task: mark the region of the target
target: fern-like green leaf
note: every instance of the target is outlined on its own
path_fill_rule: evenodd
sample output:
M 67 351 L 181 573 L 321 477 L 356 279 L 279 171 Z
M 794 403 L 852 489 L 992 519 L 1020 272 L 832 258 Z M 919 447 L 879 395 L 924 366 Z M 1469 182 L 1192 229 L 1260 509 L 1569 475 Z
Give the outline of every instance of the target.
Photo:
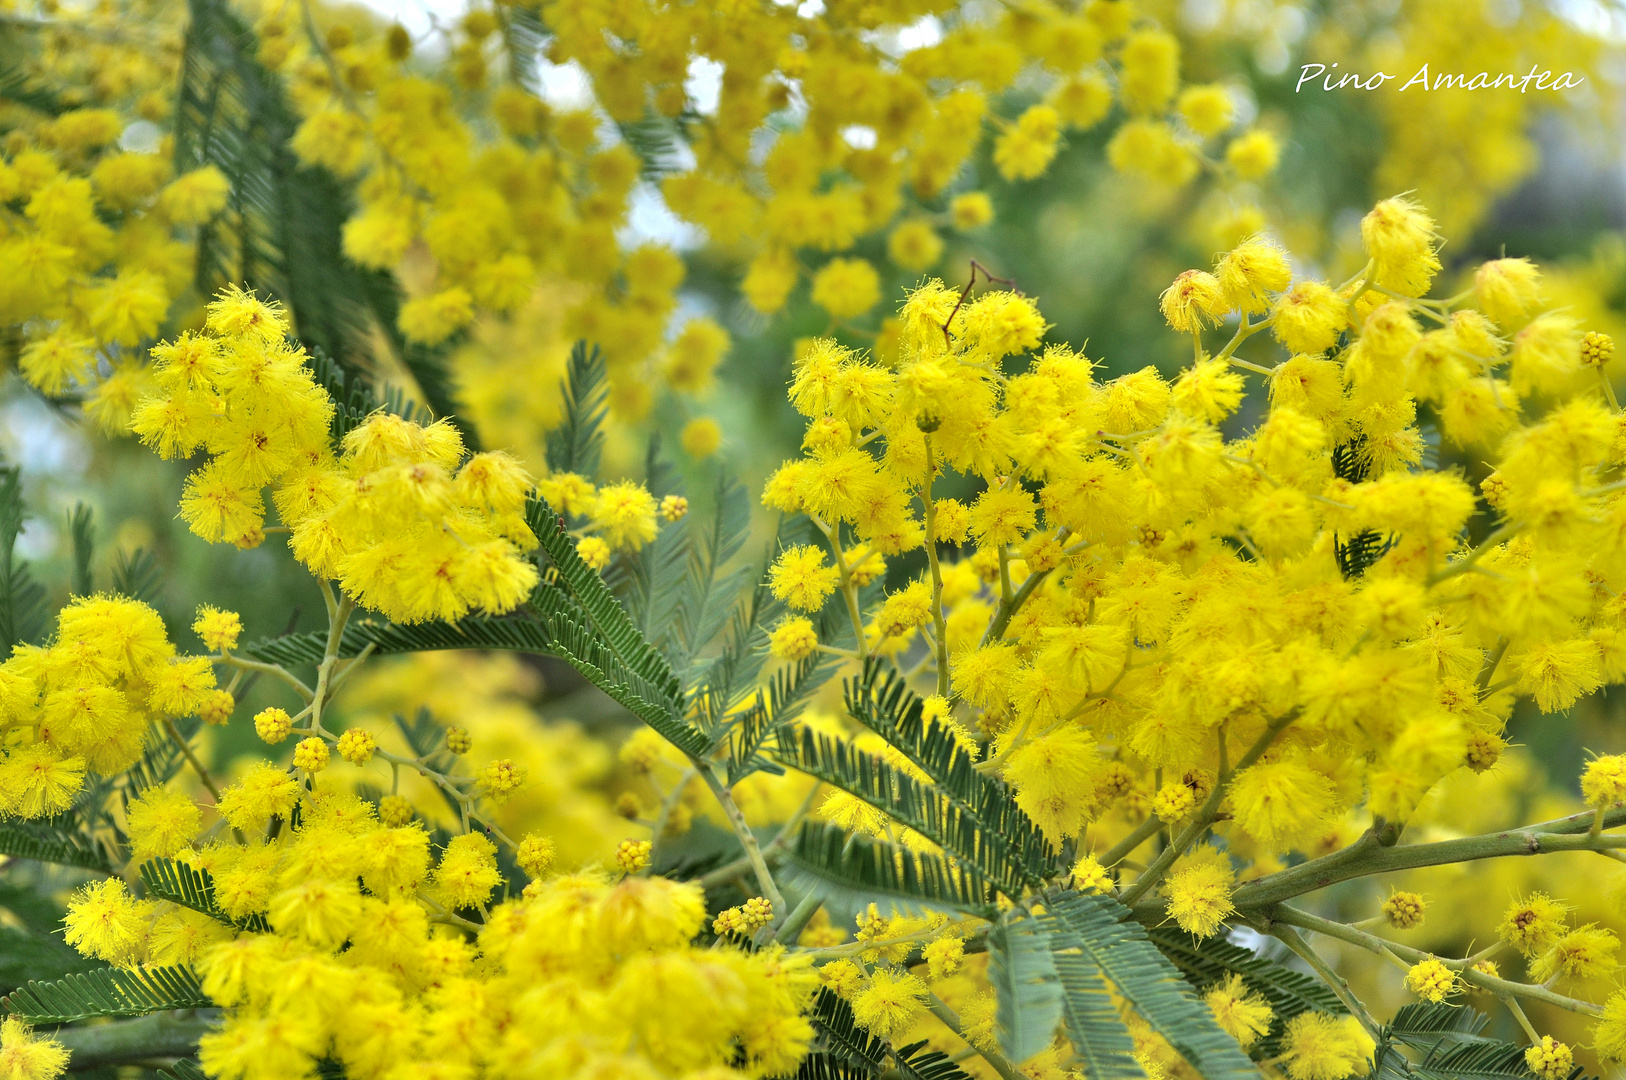
M 1075 950 L 1094 964 L 1132 1008 L 1207 1080 L 1258 1080 L 1258 1070 L 1233 1039 L 1218 1027 L 1211 1012 L 1171 962 L 1154 946 L 1141 926 L 1130 918 L 1128 909 L 1111 898 L 1098 895 L 1071 894 L 1048 903 L 1044 917 L 1055 951 Z
M 149 603 L 157 599 L 163 583 L 163 572 L 155 555 L 145 548 L 137 548 L 130 552 L 120 547 L 115 554 L 111 577 L 112 591 L 119 595 Z
M 564 414 L 561 424 L 546 435 L 546 457 L 550 471 L 575 473 L 591 479 L 598 471 L 604 440 L 602 422 L 606 412 L 607 388 L 604 361 L 598 348 L 579 341 L 573 347 L 569 360 L 565 389 Z
M 907 1080 L 971 1080 L 970 1075 L 960 1068 L 953 1059 L 940 1052 L 927 1049 L 923 1041 L 896 1049 L 895 1063 L 898 1071 Z
M 885 660 L 871 657 L 858 680 L 849 680 L 844 689 L 849 714 L 879 735 L 935 781 L 937 791 L 978 823 L 981 837 L 1000 852 L 1001 858 L 1021 867 L 1029 884 L 1035 884 L 1050 873 L 1050 860 L 1042 833 L 1016 802 L 1005 784 L 976 770 L 973 759 L 942 724 L 923 720 L 923 701 L 908 688 L 906 680 Z
M 1093 1080 L 1137 1080 L 1146 1074 L 1134 1056 L 1134 1039 L 1121 1016 L 1099 965 L 1081 949 L 1064 949 L 1053 953 L 1055 967 L 1063 989 L 1062 1014 L 1065 1030 L 1082 1065 L 1083 1074 Z
M 813 1052 L 805 1056 L 794 1075 L 794 1080 L 869 1080 L 876 1075 L 869 1070 L 846 1064 L 833 1056 L 822 1052 Z
M 88 596 L 94 592 L 91 568 L 95 547 L 95 534 L 92 508 L 77 502 L 69 516 L 69 529 L 71 540 L 72 559 L 70 583 L 71 594 L 77 596 Z
M 16 558 L 15 544 L 26 516 L 22 496 L 20 469 L 0 467 L 0 660 L 17 644 L 36 641 L 44 631 L 47 619 L 44 588 L 32 578 L 27 564 Z
M 228 925 L 259 932 L 266 932 L 269 928 L 263 916 L 257 914 L 249 916 L 240 922 L 232 919 L 217 903 L 211 874 L 206 870 L 192 867 L 168 858 L 158 858 L 143 863 L 138 870 L 150 898 L 165 900 L 201 913 Z
M 1008 896 L 1020 896 L 1026 886 L 1038 881 L 1028 868 L 1014 858 L 1004 838 L 991 836 L 979 819 L 931 785 L 922 784 L 874 755 L 858 750 L 854 743 L 806 728 L 799 731 L 782 726 L 775 737 L 771 753 L 783 766 L 805 772 L 870 804 L 933 841 L 962 864 L 998 886 Z
M 1034 917 L 1007 912 L 988 934 L 989 967 L 987 975 L 997 997 L 997 1030 L 1001 1050 L 1012 1062 L 1023 1062 L 1050 1046 L 1062 1014 L 1064 991 L 1054 960 L 1047 926 Z
M 70 866 L 106 873 L 113 873 L 113 867 L 100 843 L 86 834 L 45 823 L 12 820 L 0 823 L 0 855 Z
M 987 914 L 992 910 L 989 884 L 975 874 L 936 855 L 917 852 L 849 833 L 830 823 L 805 820 L 785 864 L 786 883 L 802 892 L 815 892 L 833 906 L 857 910 L 874 901 L 906 911 L 938 911 Z
M 1481 1034 L 1488 1018 L 1472 1008 L 1444 1004 L 1414 1003 L 1401 1008 L 1390 1023 L 1381 1029 L 1373 1074 L 1379 1080 L 1528 1080 L 1530 1073 L 1524 1058 L 1525 1048 Z M 1584 1070 L 1577 1064 L 1566 1080 L 1579 1080 Z M 1422 1053 L 1416 1061 L 1400 1048 Z
M 0 1000 L 7 1012 L 35 1024 L 64 1024 L 95 1018 L 139 1016 L 161 1011 L 212 1007 L 213 1003 L 204 993 L 198 976 L 191 968 L 166 966 L 128 969 L 100 968 L 49 982 L 30 982 Z
M 188 1059 L 183 1058 L 177 1060 L 167 1067 L 169 1073 L 173 1075 L 176 1080 L 211 1080 L 197 1063 Z M 160 1077 L 164 1074 L 160 1072 Z

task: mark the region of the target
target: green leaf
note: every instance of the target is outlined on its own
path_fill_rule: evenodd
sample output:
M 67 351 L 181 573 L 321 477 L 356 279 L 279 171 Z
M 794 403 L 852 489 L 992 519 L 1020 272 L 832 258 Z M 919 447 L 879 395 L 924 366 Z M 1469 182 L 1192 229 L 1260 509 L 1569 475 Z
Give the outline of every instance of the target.
M 100 843 L 92 837 L 45 823 L 14 820 L 0 822 L 0 855 L 70 866 L 111 874 L 113 867 Z
M 884 1067 L 888 1051 L 887 1043 L 857 1025 L 850 1005 L 827 987 L 821 986 L 816 993 L 808 1017 L 818 1035 L 822 1053 L 838 1062 L 868 1071 L 878 1071 Z
M 1050 930 L 1052 946 L 1056 951 L 1075 950 L 1094 965 L 1133 1009 L 1207 1080 L 1258 1080 L 1258 1070 L 1232 1037 L 1219 1028 L 1210 1011 L 1172 963 L 1153 944 L 1142 927 L 1131 919 L 1129 909 L 1107 896 L 1074 894 L 1061 897 L 1048 904 L 1043 920 Z
M 1444 1003 L 1417 1002 L 1401 1007 L 1385 1030 L 1392 1040 L 1413 1048 L 1429 1051 L 1460 1046 L 1496 1043 L 1500 1041 L 1481 1034 L 1489 1018 L 1472 1008 Z
M 409 421 L 425 425 L 434 421 L 434 415 L 430 411 L 404 398 L 398 387 L 390 387 L 386 391 L 384 399 L 380 400 L 367 379 L 349 372 L 317 344 L 308 348 L 308 363 L 316 383 L 325 389 L 336 406 L 329 430 L 334 443 L 338 444 L 346 434 L 381 409 Z
M 1133 1037 L 1120 1015 L 1099 965 L 1082 950 L 1066 949 L 1053 952 L 1055 967 L 1063 988 L 1062 1014 L 1066 1033 L 1083 1065 L 1083 1073 L 1092 1080 L 1136 1080 L 1146 1074 L 1135 1057 Z
M 177 1060 L 166 1068 L 178 1080 L 211 1080 L 197 1063 L 188 1059 L 183 1058 Z M 165 1075 L 161 1070 L 159 1076 Z
M 607 388 L 604 361 L 597 346 L 588 347 L 585 342 L 579 341 L 573 346 L 569 361 L 564 397 L 564 415 L 561 424 L 546 435 L 546 459 L 551 472 L 569 472 L 592 478 L 598 471 L 604 440 L 602 422 L 606 412 Z
M 971 1080 L 970 1075 L 963 1070 L 948 1056 L 938 1051 L 926 1049 L 924 1041 L 896 1049 L 896 1067 L 903 1076 L 912 1080 Z
M 15 645 L 37 641 L 44 632 L 48 617 L 44 587 L 33 580 L 27 565 L 15 557 L 15 544 L 26 516 L 22 497 L 20 469 L 0 467 L 0 656 L 8 654 Z
M 888 661 L 873 657 L 867 660 L 861 678 L 847 682 L 843 690 L 849 715 L 881 736 L 933 780 L 939 793 L 978 823 L 978 837 L 990 850 L 984 857 L 1020 866 L 1027 884 L 1037 884 L 1051 872 L 1050 859 L 1042 833 L 1016 802 L 1005 784 L 976 770 L 974 759 L 941 723 L 924 721 L 922 700 Z
M 1053 956 L 1048 932 L 1038 919 L 1007 912 L 988 934 L 989 967 L 987 976 L 996 993 L 998 1035 L 1001 1052 L 1018 1065 L 1051 1046 L 1062 1013 L 1063 989 Z
M 206 870 L 195 868 L 168 858 L 157 858 L 143 863 L 138 870 L 150 898 L 165 900 L 209 916 L 227 925 L 264 933 L 270 928 L 262 915 L 254 914 L 241 921 L 233 920 L 217 903 L 211 874 Z
M 161 1011 L 212 1007 L 214 1003 L 204 994 L 197 974 L 188 967 L 145 967 L 130 969 L 102 968 L 70 975 L 53 982 L 30 982 L 0 1000 L 9 1014 L 19 1015 L 33 1024 L 64 1024 L 93 1018 L 138 1016 Z
M 874 755 L 859 750 L 853 742 L 807 728 L 780 727 L 771 750 L 775 759 L 786 767 L 805 772 L 870 804 L 939 845 L 962 865 L 995 884 L 1006 896 L 1019 897 L 1035 877 L 1011 856 L 1008 846 L 987 834 L 983 823 L 960 804 L 949 799 L 934 785 L 924 785 Z
M 69 521 L 72 549 L 72 563 L 70 583 L 71 594 L 75 596 L 90 596 L 94 591 L 91 570 L 95 544 L 95 533 L 91 508 L 82 503 L 77 503 L 71 512 Z
M 988 884 L 973 872 L 951 864 L 939 855 L 917 852 L 852 834 L 830 823 L 805 819 L 784 867 L 785 883 L 802 892 L 816 891 L 830 906 L 861 909 L 871 902 L 886 901 L 901 911 L 938 911 L 987 914 L 992 910 Z
M 115 553 L 111 577 L 111 587 L 114 594 L 149 603 L 157 599 L 163 583 L 163 572 L 155 555 L 145 548 L 137 548 L 130 552 L 120 549 Z
M 258 63 L 258 39 L 227 0 L 188 0 L 190 20 L 185 43 L 175 131 L 175 160 L 178 173 L 213 164 L 231 181 L 231 198 L 221 216 L 198 229 L 197 286 L 207 296 L 229 283 L 241 283 L 284 303 L 291 314 L 297 334 L 305 344 L 325 349 L 354 375 L 377 367 L 376 344 L 380 330 L 436 415 L 449 416 L 455 409 L 446 359 L 451 343 L 433 349 L 407 342 L 396 325 L 402 292 L 390 274 L 357 266 L 342 252 L 342 228 L 354 210 L 353 188 L 321 168 L 304 166 L 288 144 L 301 120 L 284 95 L 281 79 Z M 464 440 L 473 447 L 476 441 L 465 425 Z

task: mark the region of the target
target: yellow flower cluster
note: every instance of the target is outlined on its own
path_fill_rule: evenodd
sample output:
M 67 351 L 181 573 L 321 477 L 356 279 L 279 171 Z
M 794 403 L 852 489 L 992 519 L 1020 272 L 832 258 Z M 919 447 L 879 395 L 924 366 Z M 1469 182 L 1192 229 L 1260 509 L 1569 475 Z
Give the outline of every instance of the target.
M 83 391 L 88 411 L 109 430 L 121 429 L 145 383 L 139 358 L 131 349 L 153 338 L 193 276 L 193 246 L 184 239 L 226 205 L 227 179 L 212 165 L 175 178 L 165 144 L 139 150 L 121 150 L 121 137 L 132 122 L 161 118 L 168 109 L 161 90 L 172 76 L 169 65 L 126 55 L 113 62 L 130 81 L 106 96 L 107 106 L 72 108 L 55 115 L 34 114 L 10 128 L 0 171 L 1 254 L 13 269 L 0 289 L 0 325 L 26 328 L 17 368 L 29 383 L 51 398 Z M 104 44 L 95 50 L 104 56 L 115 51 Z
M 1171 326 L 1193 338 L 1193 364 L 1172 381 L 1150 368 L 1098 383 L 1091 360 L 1044 339 L 1047 325 L 1030 299 L 995 291 L 961 305 L 959 292 L 929 281 L 901 304 L 898 363 L 886 367 L 824 340 L 798 355 L 789 399 L 807 418 L 806 453 L 766 481 L 764 503 L 808 516 L 825 543 L 785 550 L 769 575 L 772 591 L 794 610 L 817 611 L 839 594 L 856 623 L 858 653 L 914 657 L 941 697 L 932 712 L 972 748 L 980 771 L 1002 776 L 1053 846 L 1079 845 L 1078 888 L 1112 892 L 1110 869 L 1166 827 L 1172 843 L 1120 898 L 1158 903 L 1183 930 L 1210 937 L 1233 916 L 1240 882 L 1280 871 L 1288 854 L 1320 855 L 1346 841 L 1352 812 L 1401 828 L 1441 778 L 1484 774 L 1505 747 L 1503 725 L 1520 697 L 1554 713 L 1626 675 L 1624 639 L 1626 426 L 1606 374 L 1582 362 L 1582 331 L 1566 313 L 1545 310 L 1539 269 L 1522 258 L 1486 262 L 1450 300 L 1425 299 L 1440 268 L 1436 227 L 1420 204 L 1400 197 L 1378 204 L 1361 224 L 1368 263 L 1341 284 L 1295 277 L 1285 250 L 1257 236 L 1174 282 L 1160 305 Z M 1532 957 L 1532 979 L 1585 982 L 1614 972 L 1615 935 L 1592 924 L 1571 930 L 1557 914 L 1510 918 L 1503 935 Z M 1302 1015 L 1282 1035 L 1294 1080 L 1336 1080 L 1356 1073 L 1371 1047 L 1358 1025 Z M 925 546 L 928 572 L 864 611 L 857 564 Z M 1425 466 L 1424 420 L 1495 468 L 1480 493 L 1457 470 Z M 820 811 L 846 827 L 912 840 L 880 809 L 837 794 Z M 1460 966 L 1419 955 L 1406 984 L 1429 1001 L 1456 991 Z M 1583 784 L 1599 814 L 1626 799 L 1618 758 L 1599 758 Z M 770 640 L 787 661 L 821 648 L 809 619 L 794 616 Z M 1383 915 L 1402 930 L 1422 922 L 1422 897 L 1396 892 Z M 1235 424 L 1255 373 L 1270 402 L 1246 428 Z M 859 1019 L 881 1033 L 913 991 L 887 985 L 889 1008 Z M 956 471 L 971 481 L 974 497 L 944 498 L 933 491 Z M 854 744 L 914 776 L 895 749 Z M 1204 338 L 1222 323 L 1233 332 L 1216 352 Z M 1248 340 L 1269 329 L 1284 352 Z
M 329 439 L 334 404 L 312 376 L 303 350 L 289 343 L 283 311 L 233 288 L 209 305 L 205 334 L 187 334 L 153 349 L 156 393 L 141 400 L 130 428 L 163 457 L 186 456 L 202 448 L 212 457 L 189 476 L 180 509 L 194 532 L 206 540 L 253 548 L 265 537 L 263 488 L 273 486 L 273 500 L 295 556 L 320 578 L 334 580 L 361 604 L 400 622 L 457 618 L 475 608 L 492 614 L 513 609 L 538 581 L 535 567 L 520 554 L 537 543 L 522 516 L 532 480 L 513 458 L 497 451 L 468 456 L 456 428 L 446 420 L 423 426 L 380 411 L 345 434 L 336 457 Z
M 216 689 L 211 658 L 178 656 L 158 613 L 145 604 L 113 596 L 77 598 L 60 611 L 54 640 L 42 647 L 19 645 L 0 667 L 0 724 L 5 729 L 7 753 L 0 763 L 0 813 L 40 819 L 67 811 L 83 787 L 86 771 L 105 777 L 116 776 L 141 759 L 152 725 L 199 713 Z

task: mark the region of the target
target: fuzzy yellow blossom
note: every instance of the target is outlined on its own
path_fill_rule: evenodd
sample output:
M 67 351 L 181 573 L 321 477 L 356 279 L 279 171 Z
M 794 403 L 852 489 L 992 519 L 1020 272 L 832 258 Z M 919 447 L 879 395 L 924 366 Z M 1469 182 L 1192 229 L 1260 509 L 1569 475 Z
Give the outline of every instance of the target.
M 695 458 L 706 458 L 715 454 L 722 444 L 722 430 L 717 421 L 709 417 L 700 417 L 686 423 L 680 434 L 680 443 L 686 453 Z
M 8 1080 L 52 1080 L 65 1072 L 70 1058 L 69 1051 L 58 1041 L 49 1037 L 35 1036 L 21 1016 L 8 1016 L 0 1025 L 0 1076 Z
M 151 787 L 130 803 L 126 810 L 127 831 L 131 838 L 131 861 L 139 864 L 152 858 L 174 856 L 191 842 L 201 825 L 201 810 L 186 793 L 159 787 Z
M 1074 887 L 1081 891 L 1102 893 L 1109 892 L 1113 887 L 1113 882 L 1106 868 L 1105 869 L 1093 854 L 1083 856 L 1074 865 L 1071 872 Z
M 950 206 L 950 213 L 955 227 L 961 230 L 975 229 L 990 222 L 993 217 L 992 202 L 985 192 L 970 192 L 955 197 Z
M 867 986 L 855 993 L 852 999 L 854 1020 L 875 1035 L 884 1038 L 906 1030 L 921 1010 L 930 990 L 922 979 L 908 972 L 896 972 L 882 968 L 872 972 Z
M 838 320 L 862 315 L 871 309 L 880 299 L 880 281 L 877 272 L 869 262 L 861 259 L 836 258 L 830 261 L 813 277 L 812 299 Z
M 1276 337 L 1294 353 L 1318 354 L 1332 346 L 1347 321 L 1344 301 L 1323 282 L 1301 281 L 1281 294 L 1274 306 L 1275 324 L 1272 330 Z
M 1626 800 L 1626 755 L 1602 755 L 1587 763 L 1581 778 L 1581 792 L 1588 804 L 1597 807 L 1605 807 Z
M 1325 1013 L 1303 1012 L 1288 1021 L 1281 1042 L 1286 1070 L 1292 1080 L 1341 1080 L 1364 1073 L 1374 1049 L 1374 1043 L 1355 1016 L 1334 1017 Z
M 1248 1049 L 1269 1032 L 1274 1020 L 1274 1010 L 1263 997 L 1249 989 L 1239 974 L 1233 972 L 1224 982 L 1215 986 L 1204 995 L 1204 1000 L 1220 1027 L 1234 1038 L 1243 1049 Z
M 533 879 L 540 879 L 553 864 L 556 854 L 554 842 L 548 837 L 532 834 L 528 834 L 521 839 L 516 854 L 516 860 L 524 872 Z
M 602 487 L 592 505 L 591 516 L 594 529 L 613 550 L 637 551 L 654 539 L 658 530 L 657 505 L 652 495 L 641 484 L 626 482 Z
M 311 774 L 318 772 L 325 768 L 329 761 L 329 752 L 327 744 L 323 739 L 313 736 L 301 740 L 295 747 L 293 758 L 295 767 Z
M 1160 297 L 1160 310 L 1171 327 L 1180 332 L 1189 333 L 1201 330 L 1204 326 L 1216 324 L 1228 309 L 1224 292 L 1218 279 L 1212 274 L 1198 270 L 1188 270 L 1181 273 Z
M 1167 886 L 1168 897 L 1167 912 L 1181 928 L 1201 938 L 1213 936 L 1234 909 L 1231 899 L 1235 876 L 1228 857 L 1217 849 L 1204 845 L 1196 848 L 1175 863 L 1169 874 Z
M 836 567 L 826 565 L 824 552 L 811 546 L 791 547 L 781 554 L 770 569 L 769 584 L 774 595 L 792 607 L 804 611 L 817 611 L 839 582 L 839 572 Z
M 817 650 L 819 643 L 816 631 L 811 621 L 800 616 L 784 619 L 769 635 L 769 650 L 775 658 L 794 662 L 806 659 Z

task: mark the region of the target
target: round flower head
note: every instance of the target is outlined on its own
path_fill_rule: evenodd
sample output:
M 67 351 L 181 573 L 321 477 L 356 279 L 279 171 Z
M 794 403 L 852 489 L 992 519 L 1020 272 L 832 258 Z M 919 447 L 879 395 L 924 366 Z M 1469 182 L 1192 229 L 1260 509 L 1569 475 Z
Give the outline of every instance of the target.
M 292 721 L 290 715 L 283 709 L 271 706 L 256 714 L 253 721 L 256 733 L 264 742 L 275 745 L 286 739 L 292 730 Z
M 371 759 L 377 747 L 376 739 L 371 733 L 362 729 L 349 729 L 340 735 L 337 746 L 340 756 L 346 761 L 355 765 L 364 765 Z
M 769 652 L 777 659 L 798 662 L 814 654 L 818 647 L 818 636 L 811 621 L 803 617 L 793 617 L 785 620 L 769 635 Z
M 608 545 L 615 550 L 636 551 L 655 538 L 657 531 L 657 505 L 652 495 L 640 484 L 629 482 L 602 487 L 592 505 L 591 515 L 594 528 Z
M 1397 890 L 1382 904 L 1382 913 L 1389 925 L 1402 930 L 1412 929 L 1422 925 L 1426 907 L 1423 898 L 1417 893 Z
M 1544 951 L 1561 937 L 1568 929 L 1567 911 L 1563 905 L 1541 893 L 1533 893 L 1527 898 L 1517 901 L 1506 911 L 1498 928 L 1499 937 L 1528 958 Z
M 448 725 L 444 732 L 444 743 L 447 751 L 456 755 L 461 755 L 469 753 L 473 745 L 472 736 L 468 729 L 460 725 Z
M 682 496 L 674 495 L 663 496 L 660 506 L 660 514 L 663 520 L 670 522 L 675 522 L 681 520 L 687 515 L 689 508 L 688 500 Z
M 1199 847 L 1176 862 L 1167 879 L 1167 912 L 1181 928 L 1200 938 L 1210 937 L 1217 933 L 1226 918 L 1235 910 L 1230 897 L 1236 879 L 1228 857 L 1217 849 L 1206 845 Z
M 1256 314 L 1269 310 L 1272 294 L 1286 290 L 1291 283 L 1292 271 L 1286 252 L 1273 242 L 1258 235 L 1244 241 L 1220 258 L 1215 269 L 1215 276 L 1221 288 L 1228 308 L 1250 314 Z
M 211 651 L 226 652 L 235 647 L 242 629 L 241 618 L 236 612 L 224 611 L 206 605 L 199 608 L 192 628 Z
M 652 847 L 651 841 L 622 840 L 615 852 L 616 863 L 624 873 L 634 874 L 648 866 Z
M 838 568 L 826 565 L 825 552 L 809 545 L 788 548 L 776 561 L 770 570 L 769 583 L 773 595 L 797 610 L 815 611 L 822 607 L 825 600 L 836 587 L 840 577 Z
M 1483 263 L 1475 274 L 1475 288 L 1481 310 L 1499 326 L 1508 329 L 1516 325 L 1540 303 L 1540 270 L 1527 258 L 1504 258 Z
M 1282 1055 L 1288 1076 L 1293 1080 L 1342 1080 L 1366 1073 L 1375 1044 L 1355 1016 L 1334 1017 L 1328 1014 L 1306 1011 L 1288 1020 L 1281 1042 Z
M 1408 971 L 1405 977 L 1406 988 L 1426 1002 L 1440 1003 L 1458 990 L 1458 976 L 1437 959 L 1430 958 L 1413 965 Z
M 1626 755 L 1604 755 L 1594 759 L 1587 764 L 1581 777 L 1581 791 L 1588 804 L 1597 807 L 1605 807 L 1626 801 Z
M 1106 868 L 1092 854 L 1083 856 L 1074 864 L 1071 873 L 1074 888 L 1082 892 L 1107 893 L 1113 888 L 1113 882 Z
M 1323 282 L 1301 281 L 1282 294 L 1275 302 L 1275 323 L 1273 329 L 1275 336 L 1294 353 L 1319 354 L 1331 347 L 1347 324 L 1346 302 Z
M 296 746 L 294 752 L 294 766 L 310 774 L 318 772 L 325 768 L 329 761 L 329 750 L 326 742 L 319 737 L 313 736 L 301 740 Z
M 1534 1043 L 1525 1051 L 1525 1062 L 1533 1074 L 1541 1080 L 1564 1080 L 1574 1068 L 1574 1058 L 1571 1048 L 1548 1035 L 1543 1035 L 1539 1042 Z
M 401 827 L 412 821 L 416 812 L 409 800 L 399 795 L 387 795 L 379 800 L 379 821 L 388 827 Z
M 65 1072 L 70 1058 L 69 1051 L 53 1038 L 35 1036 L 23 1019 L 17 1016 L 8 1016 L 0 1025 L 0 1075 L 10 1080 L 52 1080 Z
M 1178 275 L 1160 297 L 1160 309 L 1171 328 L 1183 333 L 1199 332 L 1205 325 L 1217 324 L 1228 309 L 1224 292 L 1219 281 L 1214 275 L 1198 270 L 1187 270 Z
M 481 771 L 478 782 L 479 789 L 486 794 L 496 803 L 500 804 L 504 802 L 525 783 L 527 772 L 526 767 L 505 758 L 489 764 Z
M 197 714 L 206 722 L 214 727 L 228 723 L 237 703 L 233 693 L 223 689 L 210 691 L 204 698 Z
M 533 879 L 539 879 L 553 864 L 555 856 L 555 846 L 550 838 L 532 833 L 522 838 L 516 853 L 516 861 L 524 872 Z
M 1614 341 L 1609 335 L 1595 331 L 1588 331 L 1582 336 L 1581 347 L 1581 362 L 1583 366 L 1601 368 L 1611 360 L 1614 352 Z
M 913 974 L 880 968 L 872 973 L 867 987 L 855 993 L 852 999 L 853 1014 L 857 1023 L 876 1036 L 885 1038 L 907 1030 L 922 1009 L 930 990 L 925 982 Z
M 1204 1000 L 1219 1026 L 1234 1038 L 1244 1050 L 1253 1046 L 1260 1038 L 1268 1033 L 1274 1020 L 1274 1011 L 1267 1000 L 1247 987 L 1240 974 L 1232 972 L 1224 982 L 1215 986 L 1206 993 Z

